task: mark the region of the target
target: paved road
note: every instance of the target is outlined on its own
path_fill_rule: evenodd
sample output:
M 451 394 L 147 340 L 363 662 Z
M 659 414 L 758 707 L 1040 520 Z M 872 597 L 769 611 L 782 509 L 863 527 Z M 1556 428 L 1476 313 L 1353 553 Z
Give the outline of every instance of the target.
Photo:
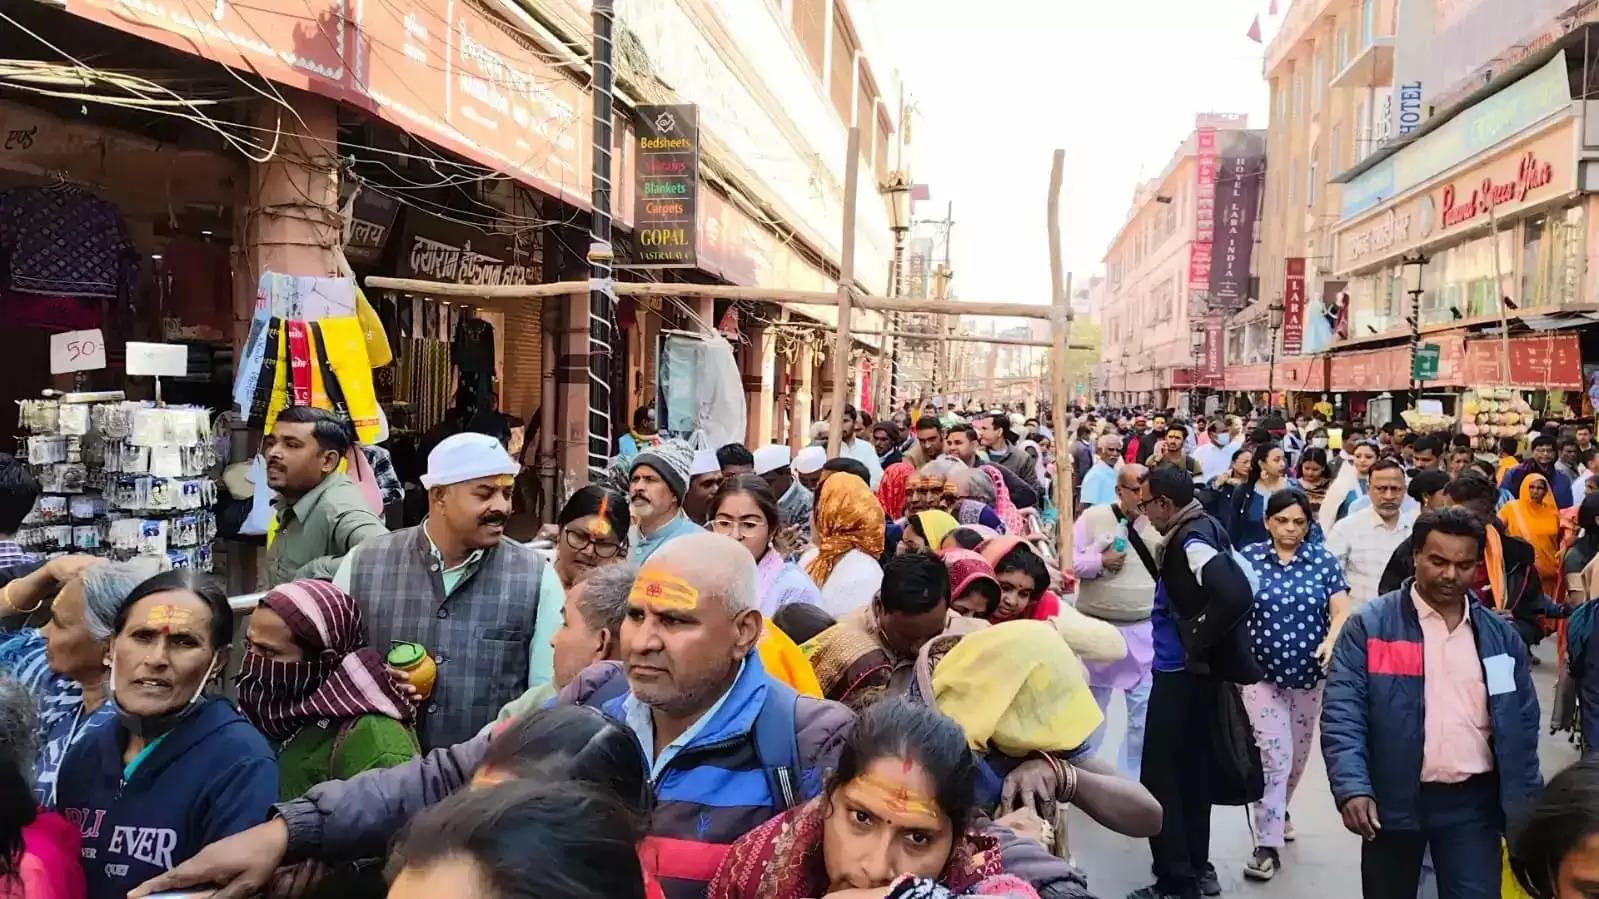
M 1217 808 L 1212 820 L 1212 862 L 1217 867 L 1225 895 L 1269 899 L 1323 899 L 1330 896 L 1359 897 L 1359 840 L 1345 830 L 1333 805 L 1319 751 L 1315 750 L 1290 808 L 1298 836 L 1282 853 L 1283 869 L 1267 884 L 1244 880 L 1242 870 L 1254 849 L 1245 812 L 1237 808 Z M 1070 825 L 1070 840 L 1076 863 L 1088 874 L 1090 890 L 1100 899 L 1120 899 L 1133 889 L 1151 882 L 1149 844 L 1110 832 L 1074 808 Z M 1540 745 L 1542 767 L 1546 777 L 1576 760 L 1577 752 L 1564 735 L 1550 736 L 1544 727 Z M 1536 650 L 1545 663 L 1534 669 L 1534 679 L 1539 690 L 1542 720 L 1546 722 L 1554 683 L 1553 644 L 1547 640 Z M 1111 705 L 1111 730 L 1101 754 L 1111 753 L 1119 745 L 1126 716 L 1119 697 Z

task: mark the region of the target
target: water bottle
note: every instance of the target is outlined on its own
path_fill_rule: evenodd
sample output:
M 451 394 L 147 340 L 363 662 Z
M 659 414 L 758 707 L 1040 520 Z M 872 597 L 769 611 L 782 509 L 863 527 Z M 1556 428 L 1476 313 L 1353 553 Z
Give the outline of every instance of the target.
M 1114 541 L 1112 545 L 1115 551 L 1120 552 L 1125 552 L 1127 548 L 1128 529 L 1126 520 L 1121 518 L 1118 522 Z

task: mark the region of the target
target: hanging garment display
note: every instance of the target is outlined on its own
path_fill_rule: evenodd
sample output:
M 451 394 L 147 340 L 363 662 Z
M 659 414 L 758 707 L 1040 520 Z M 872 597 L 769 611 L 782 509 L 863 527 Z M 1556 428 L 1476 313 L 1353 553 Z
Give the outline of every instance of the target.
M 360 443 L 375 444 L 387 438 L 387 422 L 377 405 L 371 364 L 367 352 L 367 339 L 374 332 L 357 317 L 354 284 L 347 279 L 293 278 L 266 273 L 261 280 L 256 309 L 235 378 L 233 398 L 249 425 L 270 432 L 278 414 L 289 405 L 306 405 L 331 411 L 350 423 Z M 342 309 L 348 296 L 348 310 L 339 315 L 315 315 Z M 378 326 L 377 336 L 387 349 L 387 338 Z
M 82 552 L 122 559 L 144 556 L 163 557 L 169 565 L 211 571 L 216 522 L 212 510 L 217 500 L 216 484 L 209 475 L 218 460 L 208 409 L 187 406 L 157 407 L 148 403 L 123 401 L 120 391 L 104 394 L 75 394 L 21 402 L 19 413 L 28 465 L 40 482 L 41 496 L 16 535 L 17 543 L 37 553 Z
M 9 265 L 9 289 L 20 292 L 71 297 L 117 298 L 125 296 L 137 273 L 138 255 L 116 206 L 78 186 L 64 183 L 45 187 L 26 187 L 0 191 L 0 253 Z
M 661 431 L 678 436 L 700 435 L 695 444 L 712 448 L 744 440 L 747 410 L 742 378 L 731 346 L 725 338 L 704 336 L 682 332 L 662 332 L 657 372 L 657 408 Z

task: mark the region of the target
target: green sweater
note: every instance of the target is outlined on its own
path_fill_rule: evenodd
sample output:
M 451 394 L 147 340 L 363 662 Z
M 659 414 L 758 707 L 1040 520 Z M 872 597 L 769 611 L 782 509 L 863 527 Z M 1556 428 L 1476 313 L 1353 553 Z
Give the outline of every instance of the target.
M 364 771 L 395 766 L 415 757 L 418 750 L 415 736 L 410 728 L 396 720 L 378 714 L 367 714 L 353 720 L 321 720 L 305 726 L 279 748 L 279 801 L 286 801 L 300 797 L 313 786 L 324 781 L 348 779 Z M 335 760 L 333 749 L 342 728 L 344 732 Z

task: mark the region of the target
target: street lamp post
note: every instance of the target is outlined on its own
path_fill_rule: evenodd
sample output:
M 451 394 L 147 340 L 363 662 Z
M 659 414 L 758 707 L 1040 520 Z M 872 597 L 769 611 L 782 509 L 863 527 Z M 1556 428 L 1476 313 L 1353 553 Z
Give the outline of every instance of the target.
M 1206 339 L 1205 330 L 1193 330 L 1190 335 L 1191 354 L 1193 361 L 1189 398 L 1190 420 L 1196 419 L 1198 415 L 1198 394 L 1200 374 L 1200 361 Z
M 895 170 L 883 188 L 889 199 L 890 226 L 894 236 L 890 296 L 898 298 L 903 295 L 905 255 L 908 232 L 911 225 L 911 185 L 903 170 Z M 885 345 L 892 341 L 889 359 L 886 369 L 888 414 L 891 415 L 897 401 L 896 378 L 899 367 L 899 339 L 885 335 L 882 339 Z M 899 331 L 900 312 L 891 312 L 889 331 Z
M 1274 397 L 1274 385 L 1275 363 L 1278 335 L 1283 323 L 1284 309 L 1282 297 L 1278 295 L 1272 301 L 1268 308 L 1269 348 L 1268 381 L 1268 388 L 1267 407 L 1270 411 Z

